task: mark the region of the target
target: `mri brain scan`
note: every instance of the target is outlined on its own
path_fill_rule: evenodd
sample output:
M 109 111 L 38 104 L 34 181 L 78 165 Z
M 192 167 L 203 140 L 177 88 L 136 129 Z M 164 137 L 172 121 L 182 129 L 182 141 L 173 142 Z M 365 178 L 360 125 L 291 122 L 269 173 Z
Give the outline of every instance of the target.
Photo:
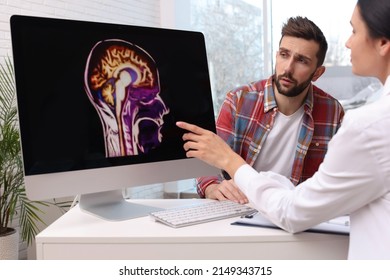
M 143 49 L 129 42 L 112 39 L 98 42 L 92 49 L 87 60 L 84 79 L 86 92 L 91 102 L 98 114 L 103 127 L 106 156 L 113 157 L 144 154 L 157 147 L 161 144 L 162 140 L 161 130 L 164 124 L 163 117 L 168 114 L 169 110 L 160 96 L 159 73 L 154 59 Z

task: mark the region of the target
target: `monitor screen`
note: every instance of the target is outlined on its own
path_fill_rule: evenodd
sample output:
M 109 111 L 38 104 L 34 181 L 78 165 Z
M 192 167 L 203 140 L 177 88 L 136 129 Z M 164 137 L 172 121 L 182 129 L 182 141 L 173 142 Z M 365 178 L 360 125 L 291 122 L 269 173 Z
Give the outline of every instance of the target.
M 98 196 L 101 202 L 88 202 L 88 204 L 106 204 L 110 199 L 117 203 L 119 190 L 130 187 L 197 177 L 216 173 L 215 169 L 195 159 L 186 159 L 183 147 L 182 132 L 174 123 L 180 120 L 196 124 L 215 132 L 215 124 L 204 37 L 198 32 L 80 21 L 15 15 L 11 17 L 11 31 L 21 138 L 27 195 L 32 199 L 45 199 L 72 195 L 87 194 L 94 198 Z M 114 198 L 109 196 L 115 192 Z

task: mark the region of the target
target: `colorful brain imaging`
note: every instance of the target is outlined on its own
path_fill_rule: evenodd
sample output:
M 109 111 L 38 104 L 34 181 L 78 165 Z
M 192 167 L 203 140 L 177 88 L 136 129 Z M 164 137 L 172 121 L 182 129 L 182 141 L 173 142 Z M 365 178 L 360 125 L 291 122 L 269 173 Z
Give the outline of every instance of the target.
M 98 42 L 92 49 L 87 60 L 84 79 L 86 92 L 91 102 L 95 108 L 100 118 L 103 127 L 106 153 L 106 157 L 116 157 L 120 156 L 144 154 L 157 147 L 161 144 L 162 140 L 161 130 L 164 124 L 163 117 L 170 112 L 160 96 L 159 74 L 154 59 L 143 49 L 131 43 L 125 41 L 112 39 Z

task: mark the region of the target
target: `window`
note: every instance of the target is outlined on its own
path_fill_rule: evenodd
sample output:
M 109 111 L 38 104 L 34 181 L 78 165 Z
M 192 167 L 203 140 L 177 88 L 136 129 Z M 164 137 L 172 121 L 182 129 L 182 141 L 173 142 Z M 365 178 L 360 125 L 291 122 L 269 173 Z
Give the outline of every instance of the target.
M 375 100 L 378 96 L 376 93 L 381 86 L 377 79 L 357 77 L 352 74 L 350 62 L 349 50 L 344 46 L 351 32 L 350 19 L 356 0 L 331 0 L 323 2 L 304 0 L 289 1 L 279 0 L 176 0 L 176 18 L 182 20 L 176 20 L 173 28 L 184 28 L 203 32 L 205 36 L 214 102 L 214 108 L 217 115 L 227 91 L 239 85 L 266 78 L 272 74 L 274 67 L 274 58 L 279 43 L 282 24 L 291 16 L 306 16 L 319 26 L 326 36 L 329 47 L 325 62 L 327 69 L 324 74 L 315 84 L 338 99 L 343 105 L 345 109 L 353 108 Z
M 240 85 L 246 83 L 268 76 L 271 72 L 269 68 L 270 63 L 269 56 L 264 56 L 267 52 L 266 46 L 267 34 L 267 30 L 263 24 L 266 20 L 266 15 L 264 15 L 264 5 L 263 1 L 234 0 L 191 0 L 190 18 L 190 22 L 192 29 L 202 31 L 205 36 L 214 101 L 215 111 L 217 113 L 225 97 L 227 91 Z
M 254 81 L 271 74 L 270 45 L 268 25 L 263 23 L 268 22 L 267 15 L 262 11 L 267 11 L 267 0 L 169 0 L 163 0 L 161 4 L 161 19 L 163 27 L 200 31 L 204 34 L 205 38 L 209 67 L 210 77 L 214 103 L 214 111 L 217 116 L 227 91 L 243 83 Z M 193 180 L 186 180 L 164 184 L 164 193 L 180 193 L 178 197 L 191 197 L 196 196 L 196 189 Z

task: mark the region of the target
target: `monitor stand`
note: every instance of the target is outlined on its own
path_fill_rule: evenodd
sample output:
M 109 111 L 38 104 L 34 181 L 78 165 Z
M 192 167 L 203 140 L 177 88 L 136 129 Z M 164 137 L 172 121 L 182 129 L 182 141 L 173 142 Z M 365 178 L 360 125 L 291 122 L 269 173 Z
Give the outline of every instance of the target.
M 161 210 L 163 209 L 150 206 L 138 204 L 131 202 L 126 201 L 123 196 L 122 190 L 114 190 L 110 191 L 88 194 L 84 194 L 80 195 L 79 204 L 80 209 L 91 214 L 99 217 L 106 220 L 115 221 L 121 221 L 141 217 L 148 216 L 152 212 Z

